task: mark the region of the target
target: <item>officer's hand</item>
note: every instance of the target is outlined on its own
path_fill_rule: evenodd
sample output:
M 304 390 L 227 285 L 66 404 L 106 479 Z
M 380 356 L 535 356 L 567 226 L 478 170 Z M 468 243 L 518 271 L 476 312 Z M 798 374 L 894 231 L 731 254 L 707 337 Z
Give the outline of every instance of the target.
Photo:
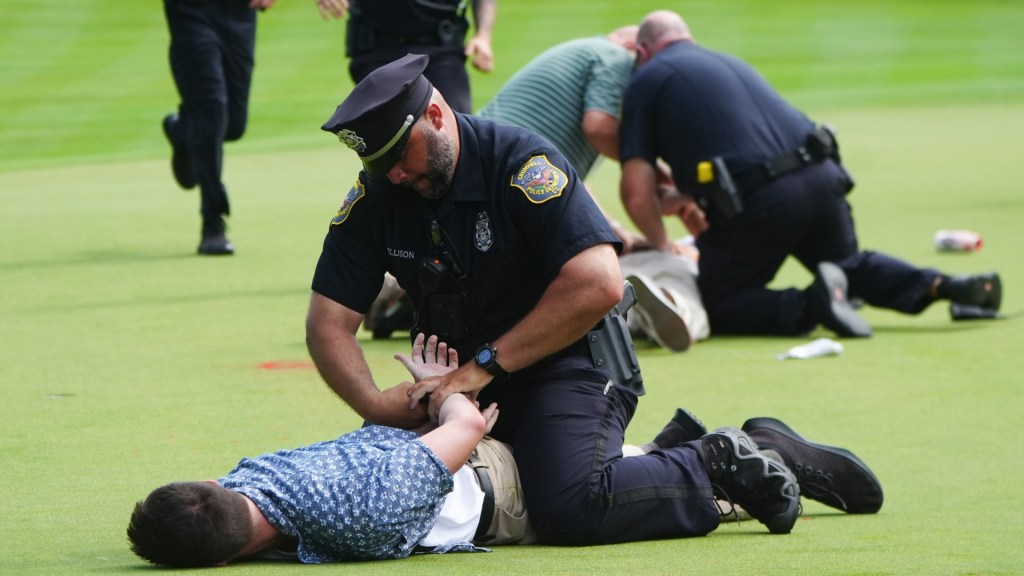
M 489 40 L 482 38 L 478 36 L 474 36 L 467 44 L 465 51 L 465 56 L 471 60 L 473 66 L 480 71 L 487 73 L 491 72 L 493 68 L 493 54 L 491 45 Z
M 271 7 L 275 4 L 276 0 L 250 0 L 249 5 L 251 9 L 265 10 Z
M 455 370 L 458 366 L 458 357 L 456 349 L 448 348 L 447 343 L 440 342 L 436 335 L 425 338 L 424 334 L 420 333 L 416 337 L 413 343 L 411 357 L 400 354 L 395 354 L 395 358 L 403 364 L 416 382 L 432 376 L 439 376 Z
M 463 393 L 475 400 L 476 396 L 480 390 L 490 382 L 493 377 L 476 364 L 471 362 L 443 376 L 430 378 L 416 383 L 409 394 L 410 408 L 417 404 L 429 394 L 429 400 L 427 412 L 432 421 L 437 421 L 440 407 L 450 394 Z
M 346 15 L 349 7 L 349 0 L 316 0 L 317 7 L 323 19 L 327 20 L 332 17 L 337 19 L 342 18 Z

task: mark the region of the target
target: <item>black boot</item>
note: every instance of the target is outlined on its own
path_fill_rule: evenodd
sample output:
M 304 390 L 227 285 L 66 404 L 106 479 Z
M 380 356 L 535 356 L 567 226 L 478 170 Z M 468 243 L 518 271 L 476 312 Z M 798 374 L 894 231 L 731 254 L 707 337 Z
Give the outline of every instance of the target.
M 202 230 L 202 238 L 197 253 L 201 255 L 230 255 L 234 254 L 234 247 L 230 240 L 226 237 L 225 232 L 226 227 L 222 219 L 219 218 L 213 221 L 205 220 Z
M 1001 304 L 1001 281 L 998 273 L 987 273 L 989 274 L 947 276 L 943 276 L 937 287 L 937 292 L 939 297 L 950 301 L 954 304 L 973 306 L 998 312 Z
M 752 418 L 743 423 L 743 429 L 764 452 L 773 450 L 781 456 L 785 464 L 796 476 L 802 495 L 849 513 L 875 513 L 882 507 L 883 493 L 880 482 L 867 465 L 851 452 L 845 449 L 808 441 L 782 422 L 773 418 Z
M 186 190 L 194 188 L 197 184 L 197 177 L 190 158 L 188 151 L 180 134 L 178 116 L 174 114 L 169 114 L 162 120 L 162 126 L 165 136 L 172 147 L 172 156 L 171 163 L 173 176 L 179 185 Z
M 673 417 L 652 441 L 640 446 L 644 453 L 648 453 L 654 450 L 665 449 L 679 446 L 687 442 L 701 438 L 707 433 L 706 427 L 698 418 L 685 409 L 677 408 Z

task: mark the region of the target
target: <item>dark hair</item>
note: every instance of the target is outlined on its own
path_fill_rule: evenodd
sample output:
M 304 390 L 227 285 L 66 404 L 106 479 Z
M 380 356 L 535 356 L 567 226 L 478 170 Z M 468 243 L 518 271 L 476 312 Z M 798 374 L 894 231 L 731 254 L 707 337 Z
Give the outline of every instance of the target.
M 242 495 L 214 483 L 202 482 L 176 482 L 157 488 L 143 501 L 136 504 L 127 531 L 132 551 L 140 557 L 153 563 L 182 567 L 211 566 L 226 561 L 242 550 L 251 538 L 252 528 L 247 503 Z

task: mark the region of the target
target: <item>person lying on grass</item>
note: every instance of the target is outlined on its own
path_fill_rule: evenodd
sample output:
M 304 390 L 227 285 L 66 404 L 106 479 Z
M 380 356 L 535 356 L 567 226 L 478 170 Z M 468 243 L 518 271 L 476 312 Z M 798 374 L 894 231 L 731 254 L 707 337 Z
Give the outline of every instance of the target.
M 229 474 L 215 481 L 177 482 L 160 487 L 135 506 L 127 531 L 133 553 L 155 564 L 183 567 L 222 565 L 240 559 L 295 559 L 307 563 L 403 558 L 413 553 L 482 550 L 471 543 L 504 544 L 528 542 L 532 539 L 512 455 L 506 446 L 485 436 L 499 415 L 495 403 L 482 409 L 465 395 L 453 394 L 443 404 L 438 425 L 429 431 L 414 431 L 371 425 L 332 440 L 244 459 Z M 458 367 L 457 353 L 432 337 L 425 342 L 422 334 L 414 342 L 412 358 L 396 354 L 417 380 Z

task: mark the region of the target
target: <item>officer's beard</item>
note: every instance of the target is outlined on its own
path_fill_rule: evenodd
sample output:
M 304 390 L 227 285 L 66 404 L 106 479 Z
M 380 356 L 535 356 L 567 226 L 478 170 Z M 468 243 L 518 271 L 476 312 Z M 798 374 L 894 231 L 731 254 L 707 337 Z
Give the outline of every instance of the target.
M 427 148 L 427 162 L 426 173 L 421 176 L 420 180 L 426 183 L 426 187 L 417 189 L 418 193 L 423 197 L 430 200 L 436 200 L 445 196 L 453 179 L 456 163 L 455 146 L 454 139 L 445 133 L 427 129 L 423 129 L 423 134 L 426 140 Z

